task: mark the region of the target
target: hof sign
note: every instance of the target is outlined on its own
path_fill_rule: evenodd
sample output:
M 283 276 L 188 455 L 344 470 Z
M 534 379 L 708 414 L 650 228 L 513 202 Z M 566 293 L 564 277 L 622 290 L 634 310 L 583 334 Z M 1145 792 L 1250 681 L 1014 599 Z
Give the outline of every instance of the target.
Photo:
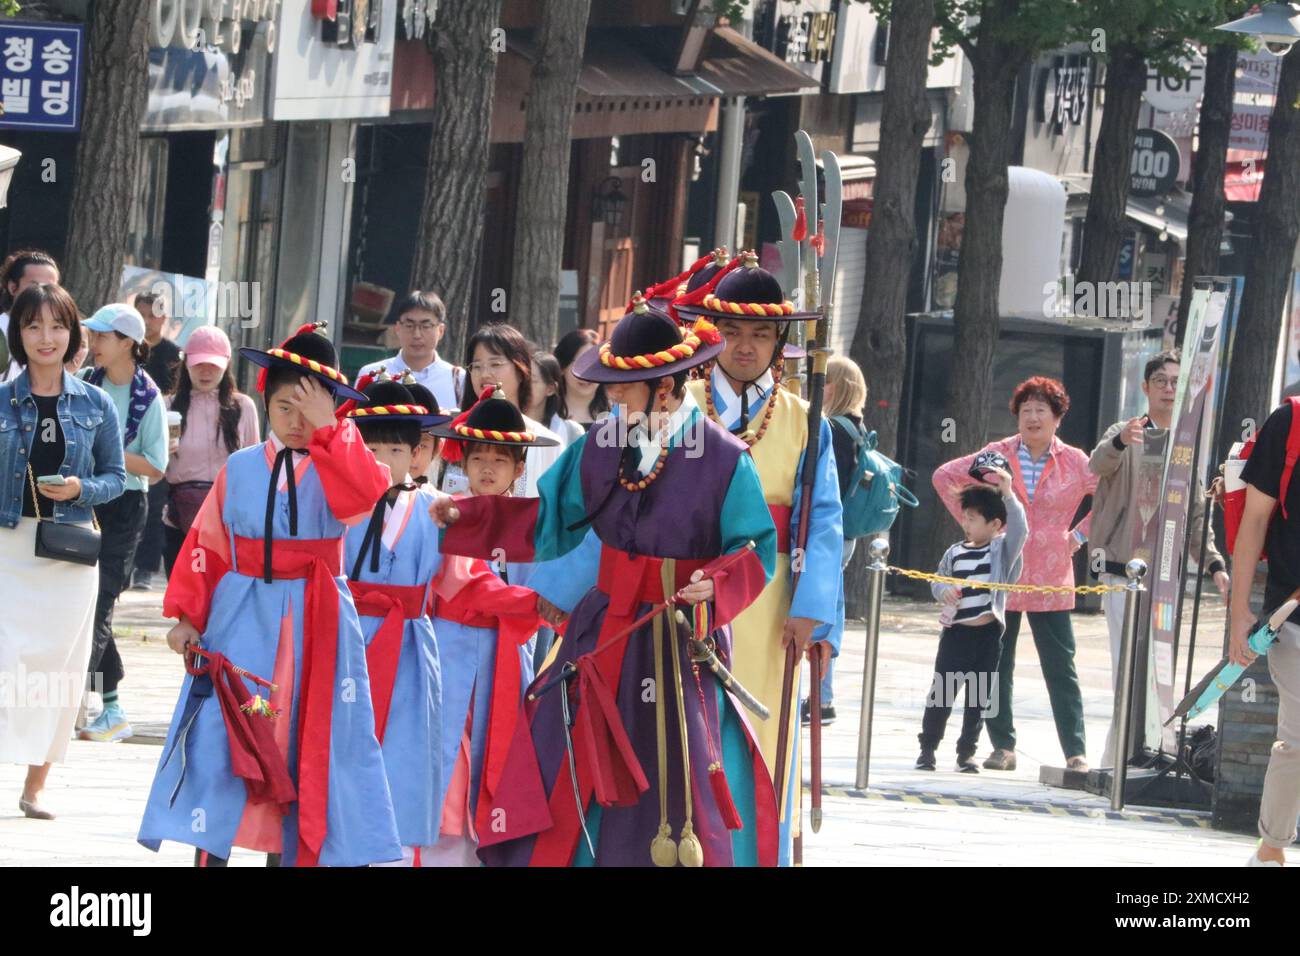
M 1148 68 L 1147 84 L 1143 96 L 1154 109 L 1163 112 L 1179 112 L 1193 108 L 1201 98 L 1205 87 L 1205 59 L 1199 52 L 1190 57 L 1179 59 L 1178 66 L 1186 73 L 1186 77 L 1174 76 L 1163 76 L 1153 68 Z
M 1165 194 L 1173 187 L 1180 169 L 1180 155 L 1175 141 L 1166 133 L 1152 129 L 1139 129 L 1135 136 L 1130 168 L 1130 195 L 1134 197 L 1150 197 Z
M 80 77 L 84 46 L 84 26 L 79 24 L 41 24 L 18 22 L 0 22 L 0 103 L 3 107 L 0 127 L 76 132 L 80 125 Z

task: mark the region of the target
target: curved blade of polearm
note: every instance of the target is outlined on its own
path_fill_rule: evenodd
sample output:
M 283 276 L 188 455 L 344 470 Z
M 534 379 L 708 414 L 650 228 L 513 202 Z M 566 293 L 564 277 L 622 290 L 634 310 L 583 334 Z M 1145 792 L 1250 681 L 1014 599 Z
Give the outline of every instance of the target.
M 796 212 L 794 200 L 784 190 L 775 190 L 772 195 L 779 223 L 780 238 L 776 244 L 781 257 L 781 268 L 775 273 L 783 290 L 792 290 L 799 285 L 800 275 L 800 244 L 791 239 L 795 224 Z
M 808 133 L 802 129 L 795 132 L 797 156 L 800 166 L 800 194 L 803 198 L 807 230 L 806 237 L 801 244 L 801 263 L 803 271 L 800 286 L 803 291 L 801 308 L 810 311 L 818 310 L 821 301 L 819 277 L 817 273 L 818 261 L 812 249 L 812 237 L 817 234 L 819 222 L 819 198 L 816 157 L 812 141 Z M 818 340 L 823 339 L 819 333 Z
M 822 299 L 825 306 L 823 312 L 827 317 L 826 322 L 829 327 L 830 306 L 834 297 L 834 283 L 837 270 L 838 249 L 840 237 L 843 199 L 843 183 L 839 157 L 831 150 L 823 150 L 822 156 L 825 200 L 823 211 L 824 242 L 819 270 Z M 829 331 L 818 337 L 828 342 Z

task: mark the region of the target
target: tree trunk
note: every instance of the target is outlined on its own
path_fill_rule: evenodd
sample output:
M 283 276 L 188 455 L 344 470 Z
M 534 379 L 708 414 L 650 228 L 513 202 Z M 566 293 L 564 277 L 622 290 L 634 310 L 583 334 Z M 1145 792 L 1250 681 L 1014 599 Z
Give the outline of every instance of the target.
M 948 412 L 956 427 L 951 457 L 969 452 L 983 445 L 988 424 L 993 359 L 1000 327 L 998 296 L 1002 267 L 1002 228 L 1008 192 L 1008 167 L 1013 154 L 1010 134 L 1016 77 L 1024 55 L 1012 46 L 981 38 L 973 64 L 974 113 L 968 164 L 965 177 L 966 204 L 954 314 L 954 359 L 949 380 Z
M 412 273 L 412 287 L 439 292 L 447 307 L 447 330 L 441 350 L 458 359 L 470 334 L 472 304 L 482 235 L 497 55 L 502 49 L 504 34 L 496 34 L 503 0 L 443 0 L 432 44 L 437 87 L 423 201 Z
M 581 69 L 591 0 L 545 0 L 535 43 L 536 52 L 526 104 L 526 128 L 515 215 L 515 233 L 511 269 L 511 285 L 507 308 L 513 324 L 540 347 L 549 349 L 558 337 L 559 284 L 564 246 L 570 164 L 570 140 L 578 75 Z
M 1297 114 L 1297 102 L 1300 98 L 1300 44 L 1285 56 L 1269 127 L 1268 158 L 1256 212 L 1254 243 L 1246 271 L 1244 289 L 1234 339 L 1225 400 L 1222 455 L 1252 419 L 1259 426 L 1272 409 L 1271 378 L 1277 356 L 1279 324 L 1282 320 L 1297 240 L 1300 235 L 1300 118 Z
M 989 416 L 993 363 L 1000 327 L 998 295 L 1002 269 L 1002 234 L 1005 206 L 1009 190 L 1007 170 L 1013 155 L 1012 128 L 1014 94 L 1018 72 L 1031 55 L 1029 50 L 997 38 L 1019 12 L 1015 1 L 998 0 L 984 4 L 978 37 L 972 58 L 974 111 L 965 181 L 966 205 L 954 315 L 954 339 L 944 422 L 919 423 L 919 427 L 939 428 L 948 433 L 947 420 L 953 425 L 942 458 L 949 459 L 977 450 L 985 442 Z M 953 527 L 941 518 L 934 523 L 927 550 L 917 567 L 932 567 L 952 537 Z
M 934 0 L 897 0 L 892 9 L 876 178 L 873 194 L 872 218 L 867 238 L 864 290 L 850 356 L 863 370 L 870 392 L 864 417 L 867 427 L 877 431 L 879 450 L 896 457 L 900 406 L 906 362 L 905 310 L 908 281 L 916 248 L 915 201 L 922 143 L 931 120 L 926 90 L 929 43 L 934 23 Z M 867 550 L 865 541 L 856 549 L 852 565 L 845 574 L 846 616 L 860 619 L 866 612 Z
M 1225 212 L 1224 179 L 1233 105 L 1237 52 L 1235 47 L 1225 43 L 1212 46 L 1207 53 L 1205 73 L 1205 88 L 1199 116 L 1198 143 L 1190 186 L 1192 191 L 1184 272 L 1179 305 L 1176 337 L 1178 344 L 1182 343 L 1194 282 L 1198 276 L 1217 273 Z
M 868 427 L 877 430 L 879 449 L 894 457 L 897 446 L 898 414 L 906 362 L 905 315 L 908 282 L 916 249 L 915 202 L 922 142 L 931 120 L 926 91 L 929 42 L 934 21 L 934 0 L 897 0 L 892 9 L 876 178 L 874 186 L 871 223 L 867 238 L 864 290 L 850 356 L 865 373 L 870 393 L 866 417 Z
M 69 224 L 63 270 L 63 283 L 86 315 L 118 298 L 128 234 L 129 209 L 136 189 L 141 121 L 146 106 L 149 5 L 135 0 L 99 0 L 92 6 L 81 132 L 77 147 Z
M 1084 230 L 1082 256 L 1076 278 L 1076 288 L 1088 289 L 1087 283 L 1096 284 L 1113 280 L 1122 246 L 1130 181 L 1130 165 L 1146 79 L 1146 63 L 1142 55 L 1128 44 L 1116 44 L 1106 70 L 1104 87 L 1105 107 L 1095 150 L 1094 169 Z M 1128 318 L 1124 316 L 1107 316 L 1107 318 Z

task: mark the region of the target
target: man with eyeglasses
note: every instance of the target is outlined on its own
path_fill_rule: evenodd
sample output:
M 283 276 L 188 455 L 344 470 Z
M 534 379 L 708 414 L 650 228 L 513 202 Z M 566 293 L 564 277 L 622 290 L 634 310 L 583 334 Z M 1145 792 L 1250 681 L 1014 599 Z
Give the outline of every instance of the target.
M 399 379 L 405 371 L 410 371 L 416 382 L 428 388 L 444 410 L 458 408 L 465 371 L 439 357 L 437 347 L 445 331 L 445 305 L 436 293 L 416 290 L 409 293 L 397 307 L 396 333 L 400 348 L 397 356 L 368 364 L 360 370 L 357 377 L 382 370 Z
M 1140 452 L 1133 452 L 1133 446 L 1165 438 L 1171 426 L 1180 370 L 1180 352 L 1176 349 L 1160 352 L 1145 364 L 1142 389 L 1148 400 L 1148 413 L 1109 426 L 1090 456 L 1089 467 L 1099 478 L 1093 501 L 1090 534 L 1091 571 L 1103 584 L 1126 585 L 1125 565 L 1132 556 L 1135 524 L 1140 519 L 1137 492 Z M 1205 526 L 1204 571 L 1209 574 L 1226 602 L 1231 582 L 1224 559 L 1216 547 L 1212 530 L 1202 522 L 1206 498 L 1200 493 L 1192 495 L 1189 520 L 1192 528 L 1191 555 L 1201 558 L 1201 529 Z M 1124 593 L 1110 592 L 1101 596 L 1109 631 L 1113 686 L 1117 683 L 1123 619 Z M 1138 728 L 1147 746 L 1155 750 L 1160 740 L 1159 715 L 1155 694 L 1154 669 L 1148 660 L 1146 728 Z M 1101 765 L 1108 768 L 1114 765 L 1115 748 L 1112 726 Z M 1097 558 L 1104 562 L 1099 568 Z

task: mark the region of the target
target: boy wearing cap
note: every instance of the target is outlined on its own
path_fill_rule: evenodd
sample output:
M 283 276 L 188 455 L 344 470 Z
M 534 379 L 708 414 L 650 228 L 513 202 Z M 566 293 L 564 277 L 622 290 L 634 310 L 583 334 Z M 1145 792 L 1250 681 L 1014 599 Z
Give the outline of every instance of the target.
M 947 549 L 936 571 L 940 576 L 961 579 L 962 585 L 932 582 L 932 595 L 946 606 L 939 621 L 943 625 L 919 740 L 921 749 L 915 769 L 936 770 L 935 750 L 942 739 L 959 688 L 965 685 L 965 707 L 962 728 L 956 747 L 958 772 L 979 773 L 974 756 L 986 712 L 997 706 L 999 646 L 1005 625 L 1006 591 L 993 591 L 979 584 L 1016 584 L 1022 567 L 1021 553 L 1027 534 L 1025 510 L 1013 493 L 1010 472 L 988 463 L 979 469 L 981 484 L 967 486 L 959 493 L 964 539 Z
M 180 621 L 168 634 L 169 647 L 185 655 L 187 671 L 137 839 L 155 851 L 164 839 L 194 845 L 198 866 L 224 866 L 233 845 L 267 853 L 289 865 L 359 866 L 402 859 L 392 800 L 376 733 L 363 631 L 342 570 L 342 539 L 347 528 L 370 517 L 380 496 L 392 485 L 389 469 L 364 445 L 353 421 L 336 419 L 334 395 L 365 401 L 338 370 L 332 343 L 308 324 L 276 349 L 241 348 L 240 354 L 264 368 L 258 382 L 267 406 L 269 439 L 230 455 L 190 528 L 164 598 L 163 615 Z M 251 675 L 257 675 L 257 697 L 249 701 Z
M 537 595 L 525 587 L 508 584 L 504 561 L 493 568 L 485 560 L 448 554 L 434 585 L 437 594 L 431 610 L 443 673 L 442 808 L 439 844 L 423 857 L 424 866 L 476 866 L 480 832 L 492 828 L 488 814 L 514 733 L 524 689 L 533 679 L 532 638 L 543 622 L 537 613 Z M 489 385 L 475 405 L 449 425 L 436 426 L 431 433 L 442 440 L 447 460 L 463 462 L 472 495 L 509 496 L 523 468 L 527 447 L 553 445 L 555 440 L 527 433 L 522 413 L 495 388 Z
M 80 739 L 107 742 L 128 738 L 133 733 L 117 694 L 125 670 L 114 640 L 112 621 L 114 604 L 127 585 L 148 513 L 147 495 L 150 481 L 162 478 L 168 463 L 168 441 L 165 406 L 159 389 L 143 367 L 148 355 L 144 320 L 132 306 L 116 303 L 99 308 L 82 326 L 88 331 L 94 367 L 79 374 L 89 383 L 104 390 L 113 401 L 122 424 L 126 479 L 124 494 L 94 508 L 101 531 L 99 582 L 92 653 L 89 666 L 90 686 L 100 688 L 104 708 L 95 721 L 80 729 Z
M 361 618 L 377 737 L 381 746 L 405 864 L 414 864 L 437 840 L 444 782 L 439 757 L 442 748 L 440 663 L 433 628 L 424 611 L 430 597 L 431 583 L 444 562 L 438 548 L 438 531 L 427 512 L 427 502 L 410 479 L 411 460 L 424 429 L 448 420 L 416 402 L 403 384 L 385 377 L 365 385 L 366 402 L 345 404 L 338 412 L 355 423 L 367 447 L 397 480 L 375 502 L 369 521 L 352 525 L 345 535 L 345 566 L 350 590 Z

